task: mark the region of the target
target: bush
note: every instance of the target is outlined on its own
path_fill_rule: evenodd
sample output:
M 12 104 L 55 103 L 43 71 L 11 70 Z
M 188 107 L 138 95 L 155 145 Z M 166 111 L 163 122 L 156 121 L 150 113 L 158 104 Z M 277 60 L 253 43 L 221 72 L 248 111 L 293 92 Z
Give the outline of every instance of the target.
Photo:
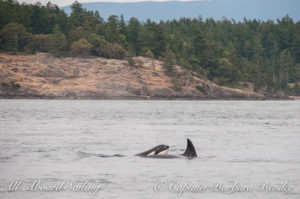
M 136 61 L 131 57 L 128 57 L 127 61 L 130 66 L 135 66 L 136 65 Z
M 144 55 L 149 58 L 150 58 L 154 59 L 154 55 L 151 50 L 148 49 L 145 53 Z
M 196 85 L 195 88 L 200 91 L 204 93 L 206 93 L 206 89 L 205 86 L 202 86 Z
M 176 91 L 181 91 L 182 89 L 182 87 L 176 84 L 173 84 L 173 89 Z
M 136 59 L 136 60 L 131 57 L 128 57 L 127 61 L 130 66 L 139 67 L 143 67 L 143 63 L 144 64 L 142 60 L 138 59 Z
M 91 33 L 89 36 L 88 40 L 92 45 L 91 51 L 92 55 L 96 56 L 100 56 L 101 50 L 102 47 L 107 44 L 107 42 L 103 36 L 95 34 L 96 33 Z
M 173 78 L 172 81 L 173 85 L 173 89 L 176 91 L 181 91 L 182 89 L 181 85 L 180 84 L 180 83 L 177 78 Z
M 44 52 L 48 52 L 51 48 L 51 44 L 56 43 L 53 41 L 53 37 L 49 36 L 51 35 L 40 34 L 36 34 L 31 36 L 29 41 L 26 47 L 32 52 L 37 52 L 35 51 Z
M 77 27 L 71 31 L 70 32 L 68 35 L 68 36 L 71 41 L 79 41 L 81 39 L 87 39 L 88 37 L 88 33 L 83 27 L 79 26 L 80 27 Z
M 72 56 L 86 57 L 90 55 L 90 51 L 92 46 L 86 39 L 81 39 L 78 41 L 73 43 L 71 49 L 72 49 L 71 52 Z
M 1 87 L 2 87 L 7 90 L 17 90 L 22 86 L 20 84 L 16 83 L 13 81 L 12 81 L 8 83 L 3 82 L 1 83 Z
M 285 91 L 286 93 L 290 95 L 294 95 L 299 96 L 300 94 L 300 83 L 295 83 L 295 84 L 291 86 L 292 85 L 288 85 L 288 87 Z
M 144 62 L 140 59 L 137 59 L 136 61 L 136 65 L 139 67 L 143 67 Z
M 127 55 L 127 51 L 123 49 L 123 47 L 117 44 L 112 44 L 108 43 L 106 44 L 100 48 L 99 56 L 106 57 L 104 58 L 120 59 L 120 60 L 124 59 Z
M 30 37 L 30 35 L 27 31 L 25 27 L 21 24 L 13 23 L 9 23 L 2 29 L 0 33 L 0 37 L 2 37 L 2 44 L 0 44 L 1 48 L 6 51 L 15 53 L 19 51 L 23 51 L 24 47 L 25 47 L 29 37 Z
M 37 53 L 35 52 L 37 51 L 33 48 L 29 48 L 27 45 L 24 49 L 24 53 L 30 55 Z
M 112 47 L 113 57 L 113 58 L 118 59 L 124 59 L 127 55 L 127 51 L 123 49 L 123 47 L 115 43 Z

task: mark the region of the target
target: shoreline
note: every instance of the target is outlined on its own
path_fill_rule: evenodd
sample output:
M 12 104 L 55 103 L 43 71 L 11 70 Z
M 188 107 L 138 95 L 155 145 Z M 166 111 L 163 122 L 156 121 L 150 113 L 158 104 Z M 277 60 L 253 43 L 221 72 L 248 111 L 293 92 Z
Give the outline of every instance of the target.
M 218 85 L 211 81 L 200 77 L 195 74 L 187 76 L 185 71 L 177 65 L 174 69 L 177 75 L 176 79 L 165 74 L 165 70 L 163 66 L 163 62 L 144 57 L 134 57 L 143 63 L 140 67 L 132 66 L 125 60 L 106 59 L 100 57 L 89 59 L 70 57 L 66 58 L 60 57 L 55 57 L 47 53 L 39 53 L 32 55 L 12 55 L 0 53 L 0 98 L 5 99 L 54 99 L 77 100 L 294 100 L 283 93 L 273 93 L 255 92 L 250 89 L 238 89 Z
M 290 99 L 295 100 L 300 100 L 300 96 L 288 96 Z
M 0 100 L 3 99 L 15 99 L 36 100 L 96 100 L 102 101 L 106 100 L 111 101 L 123 101 L 121 100 L 128 101 L 289 101 L 300 100 L 300 97 L 296 98 L 289 96 L 289 98 L 267 98 L 269 97 L 259 99 L 251 98 L 209 98 L 189 97 L 179 97 L 175 98 L 163 97 L 39 97 L 27 96 L 29 97 L 14 96 L 6 97 L 0 96 Z

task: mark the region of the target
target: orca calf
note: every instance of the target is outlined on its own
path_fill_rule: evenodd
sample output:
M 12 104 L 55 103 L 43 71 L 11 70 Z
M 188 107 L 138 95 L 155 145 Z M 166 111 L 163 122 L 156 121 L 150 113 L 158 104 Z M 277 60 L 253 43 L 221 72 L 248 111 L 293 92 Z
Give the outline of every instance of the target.
M 197 157 L 197 154 L 192 142 L 188 139 L 187 140 L 187 145 L 186 149 L 184 153 L 180 155 L 170 155 L 168 154 L 169 148 L 169 146 L 165 145 L 159 145 L 153 148 L 141 153 L 135 155 L 138 156 L 150 158 L 167 158 L 165 159 L 172 158 L 193 158 Z

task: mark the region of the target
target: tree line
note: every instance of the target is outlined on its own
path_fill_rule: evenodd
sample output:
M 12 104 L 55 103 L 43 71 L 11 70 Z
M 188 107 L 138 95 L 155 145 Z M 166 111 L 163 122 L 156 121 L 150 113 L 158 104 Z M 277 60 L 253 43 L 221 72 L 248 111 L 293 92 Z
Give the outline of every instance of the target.
M 21 4 L 14 0 L 0 0 L 0 50 L 12 53 L 22 52 L 32 54 L 36 52 L 47 52 L 57 56 L 77 56 L 81 57 L 98 56 L 107 58 L 122 59 L 135 56 L 145 56 L 165 61 L 166 72 L 172 76 L 172 67 L 176 64 L 180 66 L 189 74 L 193 74 L 211 80 L 218 84 L 233 87 L 244 87 L 249 83 L 254 84 L 254 90 L 272 92 L 282 91 L 292 94 L 300 94 L 300 21 L 295 22 L 288 16 L 274 21 L 246 20 L 238 22 L 224 18 L 220 20 L 215 20 L 211 18 L 204 20 L 200 17 L 192 19 L 188 18 L 182 18 L 178 20 L 161 21 L 157 23 L 149 19 L 144 23 L 135 18 L 125 21 L 123 16 L 112 15 L 105 21 L 97 11 L 91 11 L 84 9 L 80 3 L 74 2 L 71 7 L 72 11 L 69 16 L 56 5 L 50 3 L 43 5 L 39 3 L 33 4 Z

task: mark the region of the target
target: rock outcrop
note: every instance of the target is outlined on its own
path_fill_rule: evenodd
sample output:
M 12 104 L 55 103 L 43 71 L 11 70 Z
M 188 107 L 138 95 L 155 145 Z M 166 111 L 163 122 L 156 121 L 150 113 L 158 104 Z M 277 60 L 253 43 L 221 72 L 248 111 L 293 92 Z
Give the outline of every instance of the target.
M 92 57 L 93 58 L 58 58 L 46 53 L 38 53 L 34 55 L 16 55 L 0 54 L 0 98 L 36 98 L 59 99 L 263 99 L 270 98 L 262 94 L 219 86 L 209 81 L 191 75 L 187 77 L 184 71 L 177 67 L 175 69 L 178 75 L 175 86 L 174 81 L 171 77 L 165 75 L 162 62 L 143 57 L 134 58 L 143 61 L 142 66 L 130 66 L 127 61 Z

